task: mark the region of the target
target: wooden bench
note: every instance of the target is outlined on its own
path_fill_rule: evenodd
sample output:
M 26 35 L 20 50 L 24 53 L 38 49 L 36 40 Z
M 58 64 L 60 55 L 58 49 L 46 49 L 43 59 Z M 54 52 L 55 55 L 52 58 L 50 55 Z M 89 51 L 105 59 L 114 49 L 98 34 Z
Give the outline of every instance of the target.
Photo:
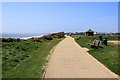
M 100 43 L 100 42 L 101 41 L 97 40 L 92 41 L 94 42 L 87 44 L 90 45 L 91 48 L 98 48 Z

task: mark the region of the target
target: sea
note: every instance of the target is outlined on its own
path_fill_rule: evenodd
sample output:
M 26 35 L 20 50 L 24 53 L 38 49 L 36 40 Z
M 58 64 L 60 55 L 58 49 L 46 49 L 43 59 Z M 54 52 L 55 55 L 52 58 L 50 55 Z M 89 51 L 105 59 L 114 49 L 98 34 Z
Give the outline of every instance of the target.
M 33 37 L 34 38 L 38 38 L 48 34 L 50 33 L 1 33 L 0 36 L 0 38 L 16 38 L 14 39 L 18 38 L 23 39 L 28 39 Z

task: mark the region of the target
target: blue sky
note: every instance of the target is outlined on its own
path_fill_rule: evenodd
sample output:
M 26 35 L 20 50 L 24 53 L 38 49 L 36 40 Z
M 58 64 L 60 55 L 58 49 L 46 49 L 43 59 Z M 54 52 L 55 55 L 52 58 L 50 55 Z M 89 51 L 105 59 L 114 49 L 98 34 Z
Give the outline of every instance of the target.
M 116 2 L 5 2 L 3 3 L 2 4 L 2 16 L 3 30 L 2 28 L 3 33 L 47 33 L 64 31 L 65 32 L 82 32 L 87 30 L 90 28 L 97 32 L 117 32 L 118 30 L 118 3 Z

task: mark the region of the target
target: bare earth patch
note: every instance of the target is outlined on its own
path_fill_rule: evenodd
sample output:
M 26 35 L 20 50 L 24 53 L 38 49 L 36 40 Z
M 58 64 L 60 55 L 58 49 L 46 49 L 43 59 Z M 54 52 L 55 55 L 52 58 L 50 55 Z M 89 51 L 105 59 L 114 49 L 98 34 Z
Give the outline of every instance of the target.
M 120 44 L 120 41 L 107 41 L 110 43 L 116 44 Z
M 45 42 L 47 43 L 43 43 L 46 44 L 51 44 L 49 42 Z

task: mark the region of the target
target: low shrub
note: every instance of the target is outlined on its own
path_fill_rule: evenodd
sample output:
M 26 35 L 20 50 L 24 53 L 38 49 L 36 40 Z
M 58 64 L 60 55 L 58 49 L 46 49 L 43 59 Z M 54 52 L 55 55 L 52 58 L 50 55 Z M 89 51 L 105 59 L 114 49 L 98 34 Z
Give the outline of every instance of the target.
M 45 38 L 43 39 L 49 40 L 53 40 L 53 39 L 52 35 L 48 35 L 43 37 Z
M 15 39 L 13 38 L 1 38 L 2 40 L 2 42 L 11 42 L 15 41 L 19 42 L 20 40 L 20 38 Z
M 15 40 L 12 38 L 2 38 L 2 42 L 13 42 Z
M 47 40 L 53 40 L 55 38 L 63 38 L 65 34 L 64 32 L 58 32 L 60 33 L 55 33 L 47 35 L 42 37 L 43 38 Z
M 32 38 L 28 39 L 28 41 L 39 42 L 41 42 L 39 38 Z
M 53 38 L 63 38 L 65 34 L 64 32 L 58 32 L 60 33 L 55 33 L 51 34 Z

